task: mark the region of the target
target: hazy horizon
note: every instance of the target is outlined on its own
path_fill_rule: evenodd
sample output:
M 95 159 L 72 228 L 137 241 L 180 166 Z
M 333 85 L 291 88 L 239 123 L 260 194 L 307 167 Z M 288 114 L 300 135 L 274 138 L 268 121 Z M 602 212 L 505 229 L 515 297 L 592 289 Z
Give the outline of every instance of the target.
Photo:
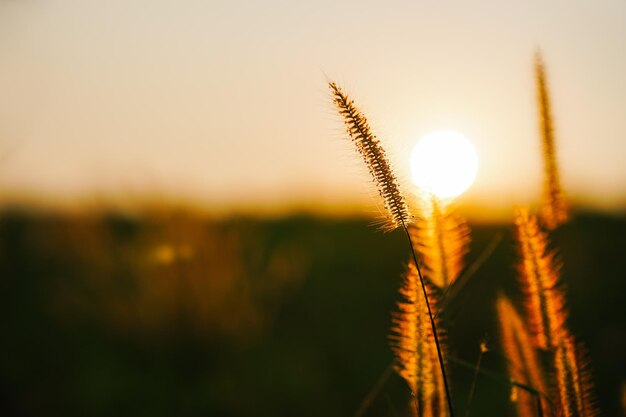
M 476 146 L 480 161 L 477 180 L 463 198 L 468 204 L 499 208 L 534 202 L 541 192 L 541 165 L 532 68 L 534 51 L 540 46 L 546 62 L 555 120 L 558 154 L 565 192 L 586 206 L 622 210 L 626 205 L 626 118 L 622 117 L 626 100 L 626 5 L 623 1 L 526 3 L 486 1 L 458 4 L 399 2 L 382 9 L 373 2 L 318 2 L 306 4 L 278 1 L 259 3 L 174 2 L 0 1 L 0 153 L 0 195 L 7 201 L 23 196 L 51 201 L 86 200 L 92 196 L 161 195 L 227 208 L 285 205 L 319 207 L 366 204 L 375 193 L 332 108 L 326 86 L 327 76 L 344 86 L 366 113 L 402 177 L 407 177 L 408 152 L 419 137 L 434 130 L 453 129 L 467 136 Z

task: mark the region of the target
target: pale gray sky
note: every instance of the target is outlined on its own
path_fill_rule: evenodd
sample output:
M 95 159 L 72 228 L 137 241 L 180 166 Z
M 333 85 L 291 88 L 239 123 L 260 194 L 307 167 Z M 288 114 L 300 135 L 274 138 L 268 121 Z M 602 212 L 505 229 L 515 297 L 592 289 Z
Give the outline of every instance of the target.
M 476 145 L 480 159 L 479 174 L 466 199 L 500 205 L 521 204 L 539 196 L 541 176 L 532 64 L 534 50 L 539 45 L 544 53 L 553 101 L 560 162 L 567 192 L 604 206 L 626 203 L 626 0 L 582 1 L 330 1 L 176 1 L 0 0 L 0 152 L 6 153 L 0 165 L 0 194 L 26 193 L 65 198 L 95 194 L 153 193 L 172 194 L 226 206 L 305 201 L 324 204 L 369 198 L 367 178 L 345 137 L 328 98 L 325 74 L 344 85 L 362 107 L 401 172 L 405 170 L 413 141 L 432 130 L 453 129 L 467 135 Z

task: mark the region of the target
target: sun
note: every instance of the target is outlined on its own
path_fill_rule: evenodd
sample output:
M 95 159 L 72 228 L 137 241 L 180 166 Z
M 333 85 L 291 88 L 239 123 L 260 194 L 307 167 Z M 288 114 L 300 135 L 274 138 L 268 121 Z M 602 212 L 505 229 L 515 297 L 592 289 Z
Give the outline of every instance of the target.
M 430 133 L 420 139 L 414 147 L 410 158 L 411 178 L 415 185 L 424 191 L 432 194 L 442 199 L 453 198 L 459 195 L 469 188 L 475 179 L 478 169 L 478 157 L 473 145 L 466 137 L 455 131 L 442 130 Z

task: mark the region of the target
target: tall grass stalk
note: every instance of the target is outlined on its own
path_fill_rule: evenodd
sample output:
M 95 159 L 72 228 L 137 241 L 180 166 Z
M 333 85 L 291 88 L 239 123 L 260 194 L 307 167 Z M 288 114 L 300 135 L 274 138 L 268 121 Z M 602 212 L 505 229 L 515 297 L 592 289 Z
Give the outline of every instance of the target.
M 400 190 L 398 182 L 384 151 L 378 140 L 373 134 L 365 117 L 353 102 L 333 81 L 329 85 L 334 103 L 344 121 L 349 135 L 365 162 L 370 172 L 382 198 L 393 228 L 402 227 L 410 246 L 413 259 L 420 285 L 427 309 L 444 385 L 447 402 L 450 413 L 450 417 L 454 417 L 454 412 L 442 351 L 434 318 L 433 313 L 417 257 L 415 248 L 409 231 L 410 215 L 406 201 Z

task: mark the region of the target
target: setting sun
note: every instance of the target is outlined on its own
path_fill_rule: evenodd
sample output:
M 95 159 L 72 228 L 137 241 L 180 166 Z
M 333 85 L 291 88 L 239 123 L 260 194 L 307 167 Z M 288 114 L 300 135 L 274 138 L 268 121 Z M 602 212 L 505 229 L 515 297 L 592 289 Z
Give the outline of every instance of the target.
M 415 146 L 410 156 L 411 180 L 422 190 L 433 194 L 440 198 L 453 198 L 464 192 L 473 182 L 476 176 L 478 168 L 478 158 L 474 147 L 470 141 L 461 134 L 453 131 L 437 131 L 424 136 Z

